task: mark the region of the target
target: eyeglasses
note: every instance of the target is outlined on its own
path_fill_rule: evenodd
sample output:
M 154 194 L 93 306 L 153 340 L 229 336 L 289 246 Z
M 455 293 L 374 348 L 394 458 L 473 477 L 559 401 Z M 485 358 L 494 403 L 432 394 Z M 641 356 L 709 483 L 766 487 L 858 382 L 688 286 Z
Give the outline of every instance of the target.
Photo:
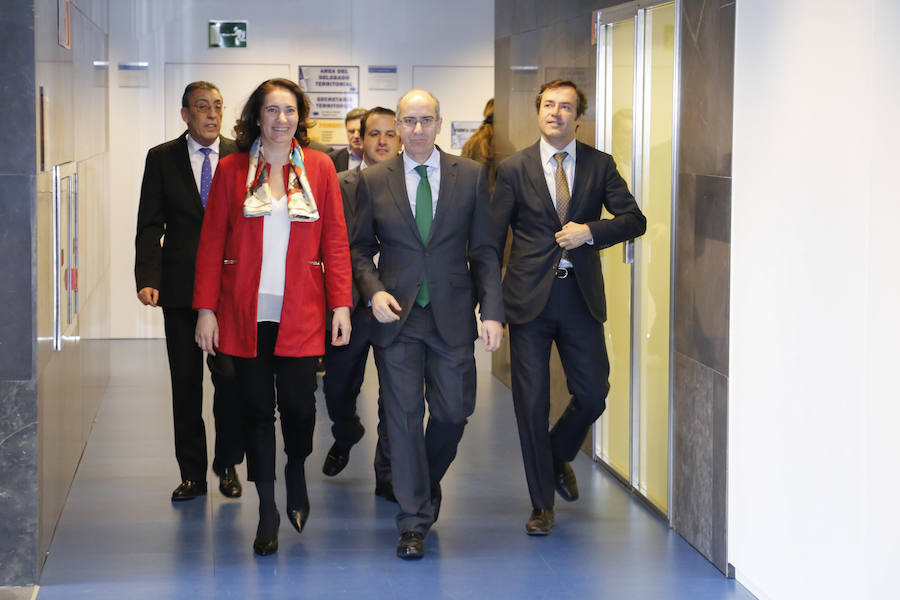
M 223 113 L 225 107 L 222 103 L 211 104 L 204 102 L 198 102 L 193 105 L 193 108 L 198 112 L 202 114 L 207 114 L 211 111 L 219 114 Z
M 409 129 L 415 129 L 416 125 L 420 125 L 424 129 L 428 129 L 434 126 L 437 121 L 435 117 L 427 116 L 419 118 L 411 117 L 405 117 L 397 120 L 404 126 Z

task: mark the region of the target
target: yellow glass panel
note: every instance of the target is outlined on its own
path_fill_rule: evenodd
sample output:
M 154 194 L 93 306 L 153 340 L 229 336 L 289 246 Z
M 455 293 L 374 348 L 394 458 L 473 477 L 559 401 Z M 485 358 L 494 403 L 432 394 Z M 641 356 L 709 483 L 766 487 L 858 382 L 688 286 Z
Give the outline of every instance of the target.
M 624 478 L 630 480 L 630 456 L 631 434 L 630 416 L 631 348 L 631 265 L 624 264 L 622 245 L 617 245 L 601 252 L 607 304 L 607 321 L 605 325 L 606 344 L 610 362 L 610 391 L 607 400 L 607 408 L 600 420 L 601 432 L 600 458 Z M 611 62 L 611 79 L 608 83 L 611 89 L 611 124 L 609 152 L 613 155 L 619 171 L 631 189 L 633 115 L 634 41 L 634 19 L 612 24 L 607 38 L 607 60 Z
M 647 233 L 638 241 L 637 263 L 640 336 L 637 343 L 639 373 L 639 457 L 638 490 L 663 512 L 667 512 L 668 488 L 668 446 L 670 294 L 671 203 L 675 12 L 673 3 L 647 10 L 645 23 L 644 74 L 644 115 L 641 207 L 648 221 Z

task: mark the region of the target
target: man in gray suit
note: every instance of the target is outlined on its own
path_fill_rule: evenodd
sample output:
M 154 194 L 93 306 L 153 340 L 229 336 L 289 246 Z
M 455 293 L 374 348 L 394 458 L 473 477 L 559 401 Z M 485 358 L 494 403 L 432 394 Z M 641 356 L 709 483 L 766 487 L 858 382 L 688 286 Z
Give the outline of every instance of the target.
M 351 244 L 354 275 L 364 302 L 370 302 L 376 323 L 371 334 L 387 420 L 394 491 L 399 504 L 397 556 L 408 559 L 424 557 L 424 536 L 437 519 L 441 500 L 440 481 L 453 460 L 468 417 L 474 412 L 476 378 L 473 343 L 478 336 L 474 307 L 479 303 L 484 343 L 489 352 L 498 349 L 503 333 L 499 262 L 491 230 L 487 181 L 484 168 L 474 161 L 442 153 L 434 144 L 442 123 L 437 99 L 425 90 L 411 90 L 400 99 L 397 109 L 397 124 L 405 154 L 361 172 Z M 422 425 L 426 399 L 430 410 L 426 432 Z M 380 252 L 377 268 L 373 259 Z

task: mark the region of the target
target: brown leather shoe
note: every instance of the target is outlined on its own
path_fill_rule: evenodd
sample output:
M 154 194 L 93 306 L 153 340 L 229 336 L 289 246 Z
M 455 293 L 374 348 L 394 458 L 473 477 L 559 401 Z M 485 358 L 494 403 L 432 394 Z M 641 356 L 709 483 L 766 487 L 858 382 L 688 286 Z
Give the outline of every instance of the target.
M 234 465 L 223 469 L 219 476 L 220 477 L 219 488 L 220 492 L 226 497 L 231 498 L 239 498 L 242 494 L 242 487 L 235 470 Z
M 527 535 L 544 536 L 551 533 L 554 523 L 554 513 L 553 509 L 534 509 L 530 517 L 526 523 L 525 528 Z

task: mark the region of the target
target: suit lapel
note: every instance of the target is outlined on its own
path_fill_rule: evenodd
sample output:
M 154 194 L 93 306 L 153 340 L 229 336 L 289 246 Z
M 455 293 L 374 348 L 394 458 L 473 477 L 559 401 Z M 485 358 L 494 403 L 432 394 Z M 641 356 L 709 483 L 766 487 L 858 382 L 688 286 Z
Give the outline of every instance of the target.
M 548 188 L 541 159 L 539 142 L 524 150 L 528 159 L 526 171 L 527 176 L 532 186 L 536 192 L 540 202 L 546 211 L 558 220 L 557 212 Z
M 412 230 L 417 238 L 421 240 L 410 205 L 406 187 L 405 176 L 404 163 L 402 155 L 397 155 L 399 156 L 386 166 L 388 171 L 387 176 L 388 189 L 403 219 Z
M 436 228 L 447 218 L 446 216 L 451 207 L 449 206 L 454 198 L 455 187 L 457 180 L 457 167 L 458 161 L 456 157 L 440 151 L 440 182 L 438 199 L 430 234 L 429 240 L 434 238 Z
M 576 142 L 576 154 L 575 171 L 573 179 L 573 184 L 570 196 L 571 196 L 568 212 L 568 220 L 571 220 L 573 215 L 575 215 L 581 199 L 581 190 L 586 188 L 588 178 L 591 171 L 590 167 L 587 163 L 589 159 L 590 153 L 585 150 L 586 146 L 580 142 Z
M 186 131 L 179 139 L 176 149 L 176 164 L 180 175 L 186 188 L 189 192 L 191 200 L 197 209 L 203 211 L 202 203 L 190 162 L 187 140 L 186 141 Z

